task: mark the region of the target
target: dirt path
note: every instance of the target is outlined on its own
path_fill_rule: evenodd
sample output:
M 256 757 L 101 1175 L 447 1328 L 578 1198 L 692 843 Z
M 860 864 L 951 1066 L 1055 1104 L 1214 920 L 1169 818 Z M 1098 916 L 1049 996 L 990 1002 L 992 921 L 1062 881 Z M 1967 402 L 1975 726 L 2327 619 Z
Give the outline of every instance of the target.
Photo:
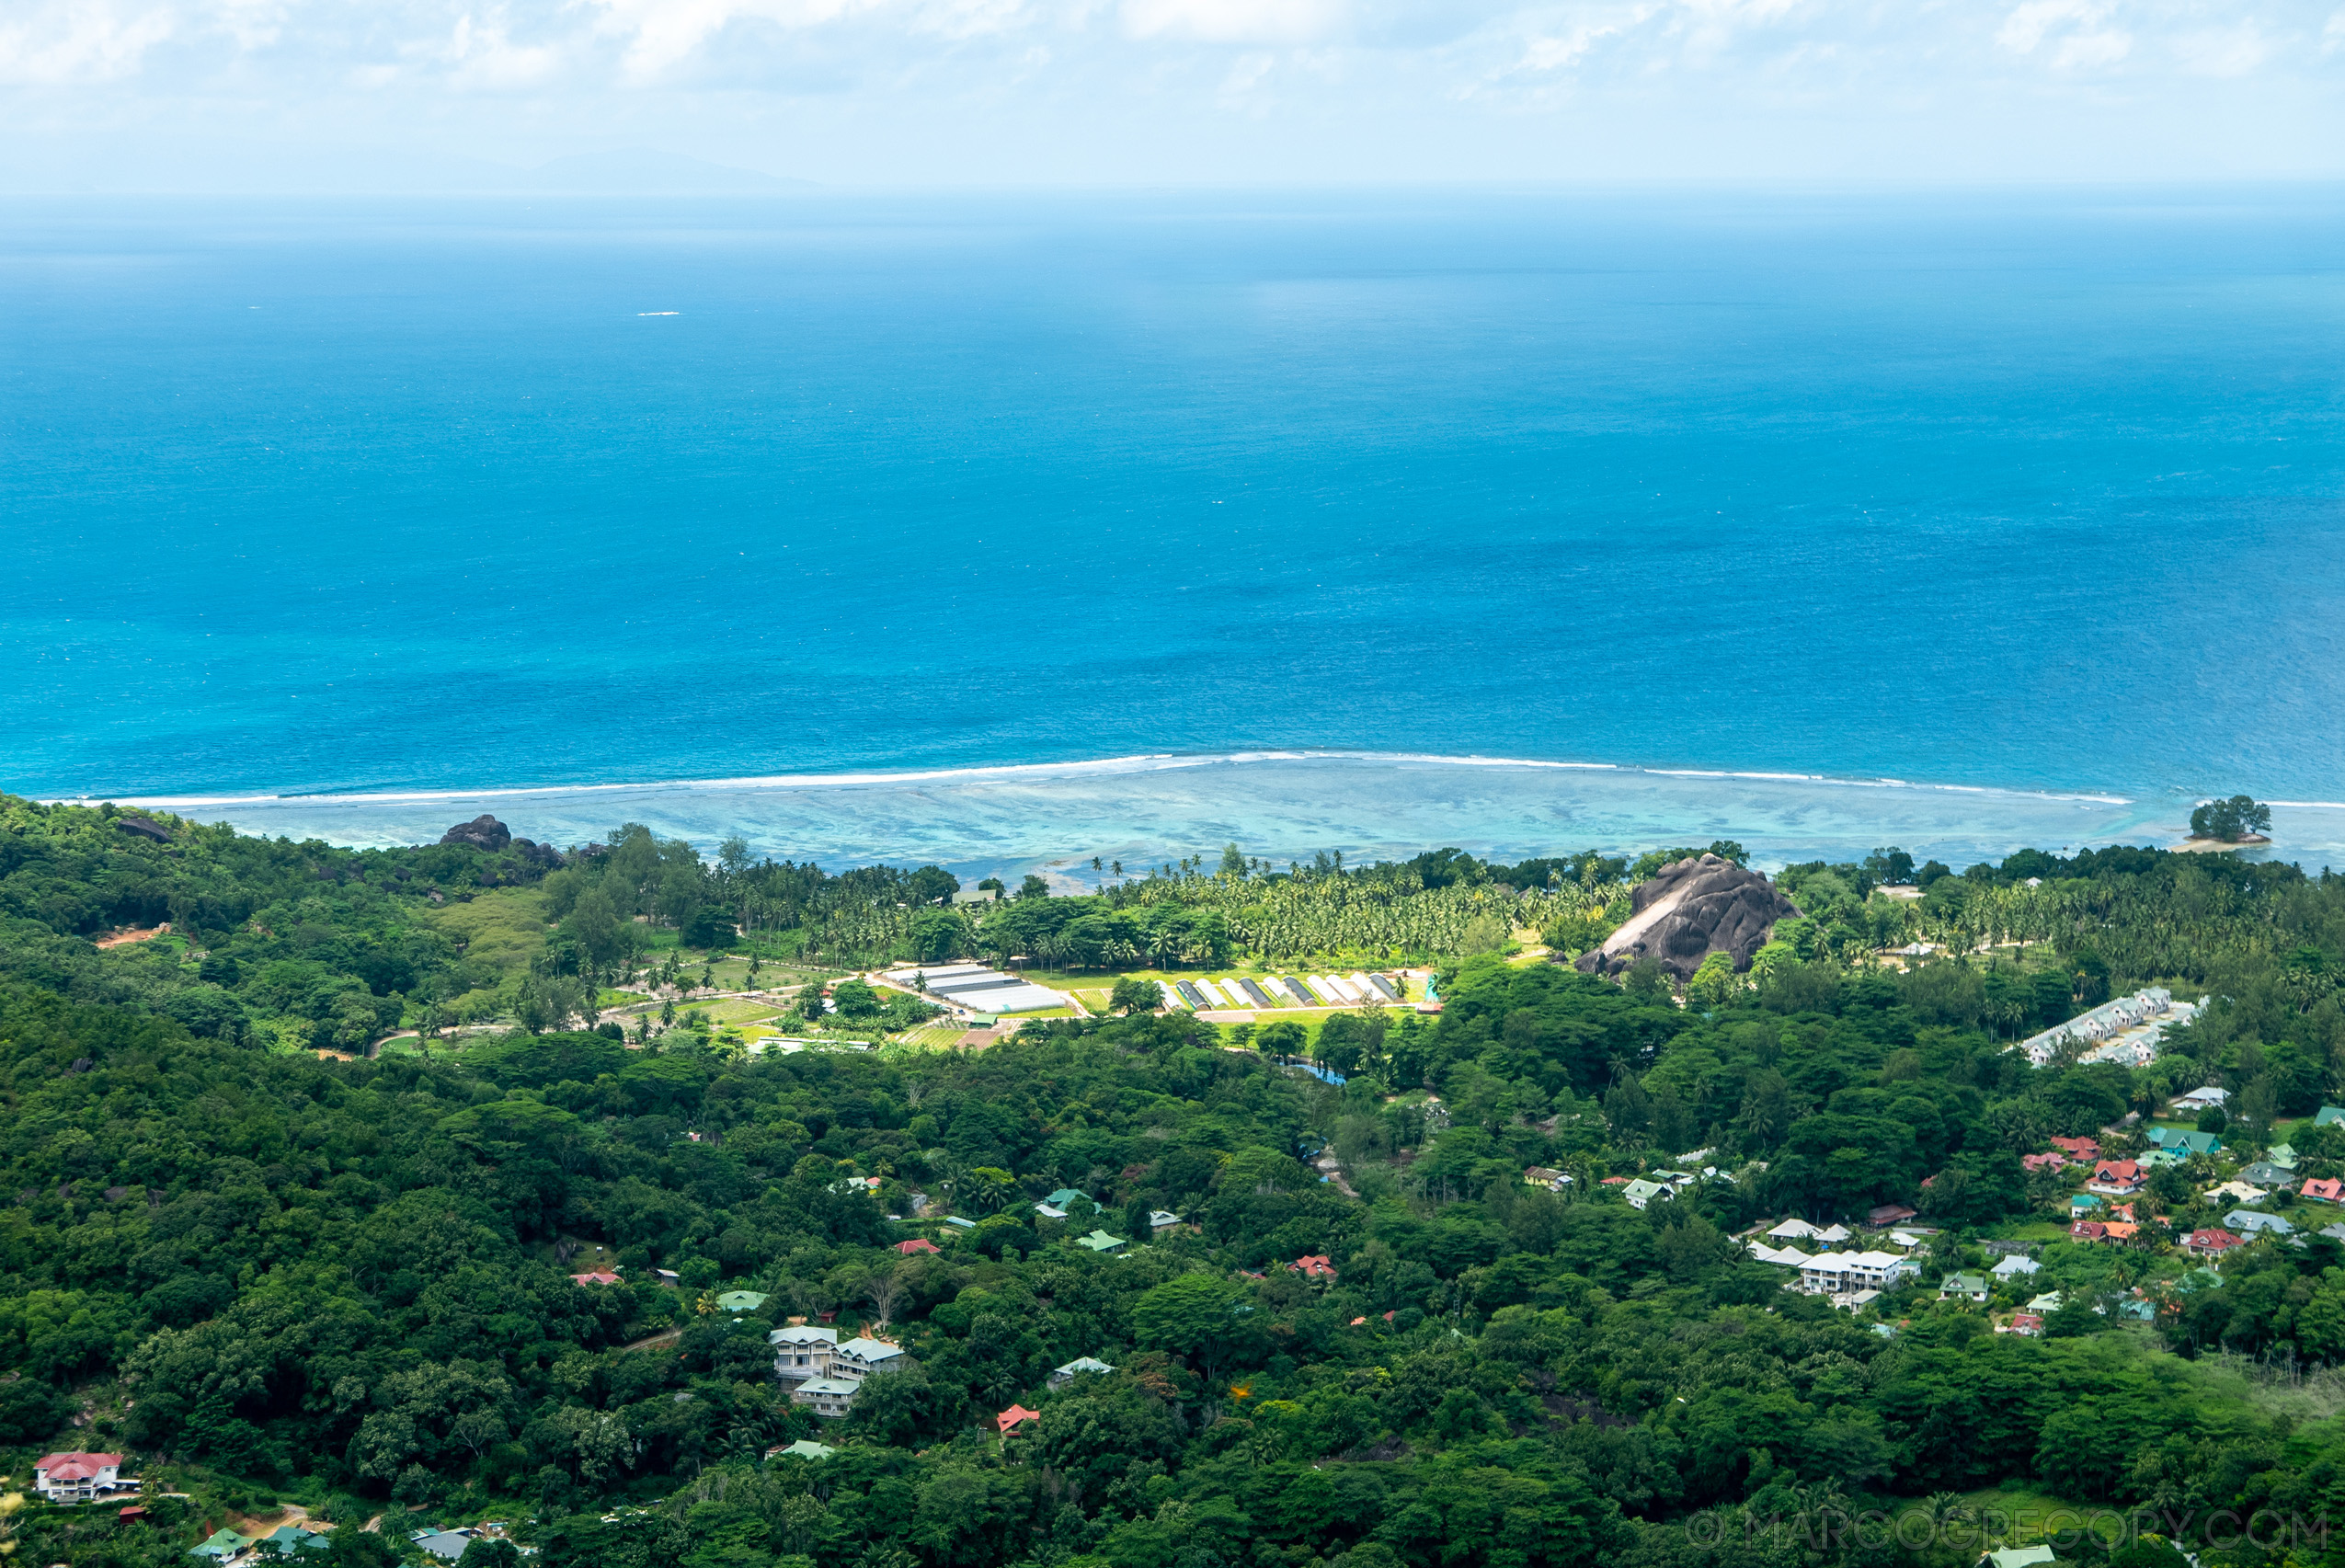
M 681 1328 L 677 1328 L 621 1346 L 623 1351 L 636 1351 L 649 1349 L 662 1345 L 675 1343 L 681 1339 Z

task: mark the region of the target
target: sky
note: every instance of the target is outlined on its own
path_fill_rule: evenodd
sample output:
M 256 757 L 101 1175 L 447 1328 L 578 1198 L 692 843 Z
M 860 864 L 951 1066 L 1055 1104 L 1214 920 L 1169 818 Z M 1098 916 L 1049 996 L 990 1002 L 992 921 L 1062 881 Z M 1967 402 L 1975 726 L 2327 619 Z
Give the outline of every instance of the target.
M 17 191 L 369 191 L 488 188 L 557 159 L 589 170 L 619 154 L 611 179 L 644 178 L 646 152 L 841 189 L 1771 180 L 1872 184 L 2296 179 L 2345 176 L 2345 0 L 4 0 L 0 13 L 0 189 Z

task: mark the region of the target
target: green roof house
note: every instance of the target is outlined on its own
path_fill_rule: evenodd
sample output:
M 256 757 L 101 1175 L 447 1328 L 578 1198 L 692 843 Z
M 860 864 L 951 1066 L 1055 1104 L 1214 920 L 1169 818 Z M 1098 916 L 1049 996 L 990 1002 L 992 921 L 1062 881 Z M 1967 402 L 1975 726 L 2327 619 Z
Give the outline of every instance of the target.
M 2153 1127 L 2148 1134 L 2150 1141 L 2161 1148 L 2189 1155 L 2194 1154 L 2206 1155 L 2219 1151 L 2223 1145 L 2215 1134 L 2181 1129 Z
M 2323 1105 L 2316 1114 L 2315 1120 L 2315 1127 L 2324 1127 L 2345 1123 L 2345 1107 Z
M 793 1456 L 812 1461 L 827 1459 L 837 1451 L 829 1446 L 803 1438 L 770 1450 L 768 1457 Z
M 1077 1244 L 1097 1253 L 1114 1253 L 1127 1245 L 1127 1239 L 1114 1236 L 1099 1229 L 1094 1229 L 1091 1233 L 1077 1239 Z
M 248 1543 L 246 1538 L 234 1531 L 223 1528 L 190 1551 L 190 1555 L 199 1555 L 216 1562 L 224 1562 L 244 1550 Z
M 1047 1386 L 1055 1390 L 1070 1385 L 1080 1374 L 1101 1375 L 1111 1374 L 1117 1368 L 1093 1356 L 1085 1356 L 1055 1368 L 1047 1379 Z
M 2265 1158 L 2268 1162 L 2292 1172 L 2296 1168 L 2299 1157 L 2292 1145 L 2283 1142 L 2268 1149 Z
M 281 1552 L 310 1551 L 329 1551 L 332 1546 L 329 1539 L 322 1533 L 309 1530 L 290 1523 L 280 1527 L 263 1539 Z
M 1620 1190 L 1624 1198 L 1631 1207 L 1642 1210 L 1656 1198 L 1672 1196 L 1673 1189 L 1662 1184 L 1642 1179 L 1628 1182 Z
M 1940 1285 L 1939 1293 L 1940 1299 L 1962 1299 L 1977 1301 L 1985 1301 L 1989 1292 L 1989 1282 L 1982 1276 L 1974 1274 L 1956 1274 L 1946 1276 Z
M 756 1310 L 762 1308 L 770 1298 L 764 1293 L 744 1290 L 734 1290 L 720 1294 L 715 1299 L 718 1307 L 726 1311 L 736 1313 Z
M 1089 1195 L 1080 1190 L 1070 1187 L 1063 1187 L 1051 1192 L 1043 1201 L 1052 1207 L 1064 1210 L 1076 1200 L 1091 1201 Z

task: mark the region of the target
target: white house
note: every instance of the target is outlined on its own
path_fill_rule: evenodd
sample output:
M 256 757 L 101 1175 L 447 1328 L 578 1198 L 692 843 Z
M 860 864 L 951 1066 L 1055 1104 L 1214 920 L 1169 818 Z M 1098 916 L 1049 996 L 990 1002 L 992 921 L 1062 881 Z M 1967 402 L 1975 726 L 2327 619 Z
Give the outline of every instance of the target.
M 1672 1196 L 1673 1189 L 1662 1184 L 1642 1179 L 1628 1182 L 1621 1189 L 1623 1197 L 1632 1207 L 1642 1210 L 1656 1198 Z
M 1807 1259 L 1801 1266 L 1801 1288 L 1807 1293 L 1836 1296 L 1869 1290 L 1885 1290 L 1918 1274 L 1918 1265 L 1895 1253 L 1869 1252 L 1825 1253 Z
M 118 1477 L 123 1456 L 118 1454 L 71 1451 L 47 1454 L 35 1464 L 35 1491 L 51 1503 L 71 1504 L 105 1496 L 120 1488 L 137 1484 Z
M 808 1408 L 816 1417 L 828 1419 L 843 1417 L 851 1413 L 852 1402 L 861 1385 L 857 1381 L 818 1377 L 800 1384 L 791 1393 L 792 1402 Z
M 1990 1271 L 1996 1279 L 2007 1281 L 2017 1277 L 2033 1275 L 2039 1271 L 2041 1265 L 2031 1257 L 2016 1253 L 2005 1257 Z
M 2092 1048 L 2086 1059 L 2124 1059 L 2131 1065 L 2144 1065 L 2156 1059 L 2159 1037 L 2168 1024 L 2190 1022 L 2204 1003 L 2176 1005 L 2168 990 L 2151 986 L 2127 997 L 2115 999 L 2021 1042 L 2018 1047 L 2034 1066 L 2044 1067 L 2055 1059 L 2065 1043 L 2100 1048 L 2113 1037 L 2153 1024 L 2138 1040 L 2127 1042 L 2121 1051 Z
M 769 1344 L 774 1346 L 776 1377 L 786 1384 L 826 1377 L 837 1345 L 837 1330 L 826 1327 L 810 1327 L 801 1323 L 773 1330 L 768 1334 Z
M 832 1355 L 829 1377 L 860 1382 L 864 1377 L 902 1370 L 913 1364 L 902 1346 L 891 1342 L 859 1336 L 838 1345 Z
M 1769 1248 L 1764 1242 L 1754 1240 L 1747 1245 L 1751 1255 L 1761 1262 L 1797 1268 L 1806 1265 L 1810 1256 L 1794 1247 L 1788 1246 L 1780 1249 Z
M 1786 1219 L 1765 1233 L 1769 1237 L 1780 1241 L 1792 1241 L 1812 1239 L 1817 1235 L 1817 1229 L 1802 1219 L 1793 1218 Z
M 769 1332 L 768 1340 L 775 1351 L 776 1378 L 785 1384 L 821 1379 L 856 1383 L 866 1376 L 899 1370 L 912 1364 L 900 1345 L 861 1336 L 840 1343 L 836 1329 L 794 1324 Z

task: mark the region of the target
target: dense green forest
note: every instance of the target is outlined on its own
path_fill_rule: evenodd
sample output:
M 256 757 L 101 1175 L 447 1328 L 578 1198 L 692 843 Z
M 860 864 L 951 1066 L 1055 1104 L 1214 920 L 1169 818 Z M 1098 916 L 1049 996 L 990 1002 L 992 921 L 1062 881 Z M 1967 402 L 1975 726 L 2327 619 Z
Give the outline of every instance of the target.
M 0 800 L 1 1436 L 17 1485 L 49 1448 L 114 1448 L 151 1482 L 148 1519 L 35 1505 L 0 1519 L 24 1562 L 174 1562 L 219 1525 L 303 1504 L 339 1562 L 420 1561 L 412 1529 L 499 1518 L 546 1563 L 840 1568 L 1442 1568 L 1469 1564 L 1967 1563 L 2044 1507 L 2136 1511 L 2212 1564 L 2326 1561 L 2322 1519 L 2345 1508 L 2345 1247 L 2319 1230 L 2342 1212 L 2282 1192 L 2261 1207 L 2296 1224 L 2202 1263 L 2173 1244 L 2235 1207 L 2205 1190 L 2285 1142 L 2305 1179 L 2345 1175 L 2345 1130 L 2308 1119 L 2345 1092 L 2345 880 L 2225 855 L 2023 853 L 1958 874 L 1891 857 L 1783 874 L 1802 910 L 1752 967 L 1676 990 L 1650 966 L 1613 982 L 1504 954 L 1525 928 L 1572 953 L 1606 930 L 1645 866 L 1588 855 L 1496 867 L 1452 853 L 1399 866 L 1167 864 L 1089 895 L 954 907 L 944 872 L 756 865 L 623 831 L 590 853 L 451 845 L 361 853 L 132 814 Z M 839 1049 L 749 1057 L 681 1026 L 639 1041 L 586 1028 L 597 990 L 655 954 L 767 941 L 801 956 L 1039 947 L 1107 965 L 1309 951 L 1442 955 L 1442 1012 L 1340 1013 L 1310 1041 L 1335 1085 L 1185 1014 L 1037 1022 L 984 1052 Z M 2152 1172 L 2132 1245 L 2068 1240 L 2077 1173 L 2024 1169 L 2058 1135 L 2134 1154 L 2178 1090 L 2228 1088 L 2220 1149 Z M 1859 1221 L 1887 1202 L 1918 1209 L 1920 1276 L 1849 1311 L 1796 1291 L 1735 1239 L 1761 1220 Z M 2215 1000 L 2148 1068 L 2026 1062 L 2009 1041 L 2148 982 Z M 768 1331 L 822 1316 L 903 1345 L 916 1366 L 866 1381 L 844 1421 L 818 1421 L 778 1389 Z M 426 1056 L 360 1053 L 426 1010 L 513 1019 L 515 1027 Z M 2042 1268 L 1980 1301 L 1939 1299 L 1941 1279 L 1992 1265 L 1988 1241 L 2030 1243 Z M 2179 1562 L 2154 1539 L 2110 1551 L 2086 1533 L 2057 1542 L 2064 1560 Z M 1632 1208 L 1616 1179 L 1683 1169 L 1678 1195 Z M 2057 1290 L 2042 1337 L 1996 1332 L 2030 1296 Z M 1898 969 L 1878 949 L 1924 935 L 1953 952 Z M 168 920 L 170 935 L 100 949 L 92 937 Z M 1051 1388 L 1052 1369 L 1088 1355 L 1115 1368 Z M 1064 1222 L 1034 1204 L 1072 1187 Z M 590 1260 L 620 1283 L 574 1284 Z

